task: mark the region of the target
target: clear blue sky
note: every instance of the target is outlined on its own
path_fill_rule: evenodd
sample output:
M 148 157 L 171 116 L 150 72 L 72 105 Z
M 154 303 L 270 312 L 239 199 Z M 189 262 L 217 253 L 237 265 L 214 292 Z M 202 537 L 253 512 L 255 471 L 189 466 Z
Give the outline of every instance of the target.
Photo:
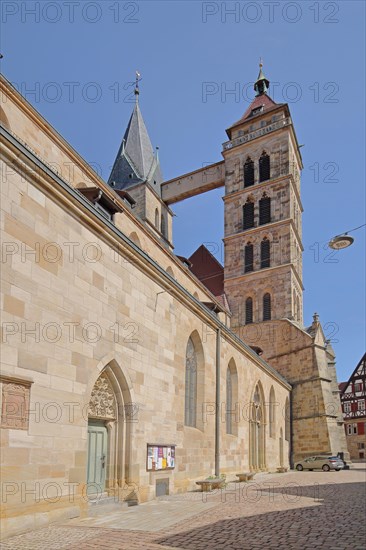
M 128 97 L 136 68 L 142 75 L 140 104 L 153 144 L 159 146 L 164 175 L 167 179 L 221 159 L 222 144 L 226 139 L 225 129 L 242 115 L 252 94 L 249 84 L 257 77 L 259 56 L 263 56 L 265 73 L 272 83 L 270 94 L 276 101 L 289 103 L 303 155 L 304 167 L 302 178 L 304 261 L 304 297 L 305 323 L 310 324 L 313 313 L 317 310 L 336 351 L 339 380 L 347 379 L 365 350 L 365 232 L 361 229 L 354 234 L 356 240 L 353 246 L 334 255 L 322 248 L 329 237 L 365 223 L 365 26 L 365 5 L 364 1 L 330 2 L 201 2 L 197 1 L 87 2 L 17 2 L 4 0 L 2 4 L 2 71 L 88 162 L 97 163 L 103 178 L 107 179 L 133 106 Z M 221 189 L 175 205 L 175 253 L 188 256 L 202 243 L 216 243 L 220 249 L 223 235 L 223 206 Z

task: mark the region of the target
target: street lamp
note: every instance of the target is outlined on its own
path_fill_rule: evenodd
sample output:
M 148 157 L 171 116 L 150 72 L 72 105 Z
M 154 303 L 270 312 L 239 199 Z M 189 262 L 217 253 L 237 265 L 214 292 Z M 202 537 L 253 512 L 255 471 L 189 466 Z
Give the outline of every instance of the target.
M 328 245 L 331 248 L 337 250 L 343 249 L 348 247 L 352 245 L 354 241 L 354 238 L 350 236 L 347 233 L 343 235 L 339 235 L 331 239 Z
M 365 226 L 366 224 L 364 224 L 360 226 L 346 232 L 342 234 L 336 236 L 331 239 L 328 244 L 329 247 L 335 250 L 338 250 L 346 248 L 352 245 L 355 239 L 348 234 L 352 232 Z

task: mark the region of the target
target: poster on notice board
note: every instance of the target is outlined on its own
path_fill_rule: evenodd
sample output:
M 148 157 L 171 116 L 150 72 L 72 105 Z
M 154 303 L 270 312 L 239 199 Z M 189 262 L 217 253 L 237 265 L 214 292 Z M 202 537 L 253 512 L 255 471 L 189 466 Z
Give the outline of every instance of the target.
M 147 471 L 160 471 L 175 468 L 175 445 L 157 445 L 147 444 Z

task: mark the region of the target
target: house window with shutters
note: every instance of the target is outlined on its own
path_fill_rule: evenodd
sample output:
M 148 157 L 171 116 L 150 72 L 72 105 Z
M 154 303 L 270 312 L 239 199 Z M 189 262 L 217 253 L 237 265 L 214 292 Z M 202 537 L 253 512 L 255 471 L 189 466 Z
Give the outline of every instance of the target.
M 252 158 L 248 157 L 244 165 L 244 187 L 248 187 L 254 185 L 254 162 L 250 159 Z
M 244 257 L 244 264 L 245 262 L 244 268 L 244 272 L 247 273 L 253 271 L 253 256 L 254 258 L 253 251 L 253 246 L 250 242 L 245 246 Z
M 271 297 L 269 293 L 266 293 L 263 297 L 263 321 L 270 320 L 271 320 Z
M 264 238 L 261 243 L 261 269 L 270 267 L 270 243 L 268 239 Z
M 243 229 L 245 230 L 254 227 L 254 203 L 252 200 L 248 199 L 246 203 L 243 207 Z
M 259 160 L 259 182 L 262 182 L 270 179 L 270 157 L 264 150 Z
M 263 225 L 271 222 L 271 199 L 265 193 L 261 199 L 260 198 L 259 205 L 259 225 Z
M 248 324 L 252 323 L 253 321 L 253 301 L 251 297 L 249 297 L 246 299 L 245 306 L 245 323 Z

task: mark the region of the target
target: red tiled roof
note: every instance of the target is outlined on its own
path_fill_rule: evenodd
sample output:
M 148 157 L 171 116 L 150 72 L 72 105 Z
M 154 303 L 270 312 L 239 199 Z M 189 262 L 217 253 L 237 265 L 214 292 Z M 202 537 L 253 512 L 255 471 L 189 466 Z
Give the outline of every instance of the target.
M 229 311 L 230 311 L 230 307 L 225 293 L 221 294 L 223 295 L 216 296 L 217 301 L 226 309 Z
M 263 110 L 257 114 L 262 114 L 270 111 L 275 109 L 282 104 L 278 104 L 273 100 L 266 94 L 261 94 L 263 95 L 256 96 L 241 118 L 229 127 L 228 130 L 229 130 L 238 125 L 244 122 L 251 117 L 251 114 L 253 110 L 263 106 Z M 252 115 L 253 116 L 257 115 Z
M 189 260 L 192 265 L 190 268 L 193 273 L 210 291 L 216 297 L 224 295 L 224 268 L 209 251 L 203 244 L 190 256 Z
M 342 382 L 338 384 L 338 387 L 341 392 L 347 387 L 348 383 L 349 382 Z

